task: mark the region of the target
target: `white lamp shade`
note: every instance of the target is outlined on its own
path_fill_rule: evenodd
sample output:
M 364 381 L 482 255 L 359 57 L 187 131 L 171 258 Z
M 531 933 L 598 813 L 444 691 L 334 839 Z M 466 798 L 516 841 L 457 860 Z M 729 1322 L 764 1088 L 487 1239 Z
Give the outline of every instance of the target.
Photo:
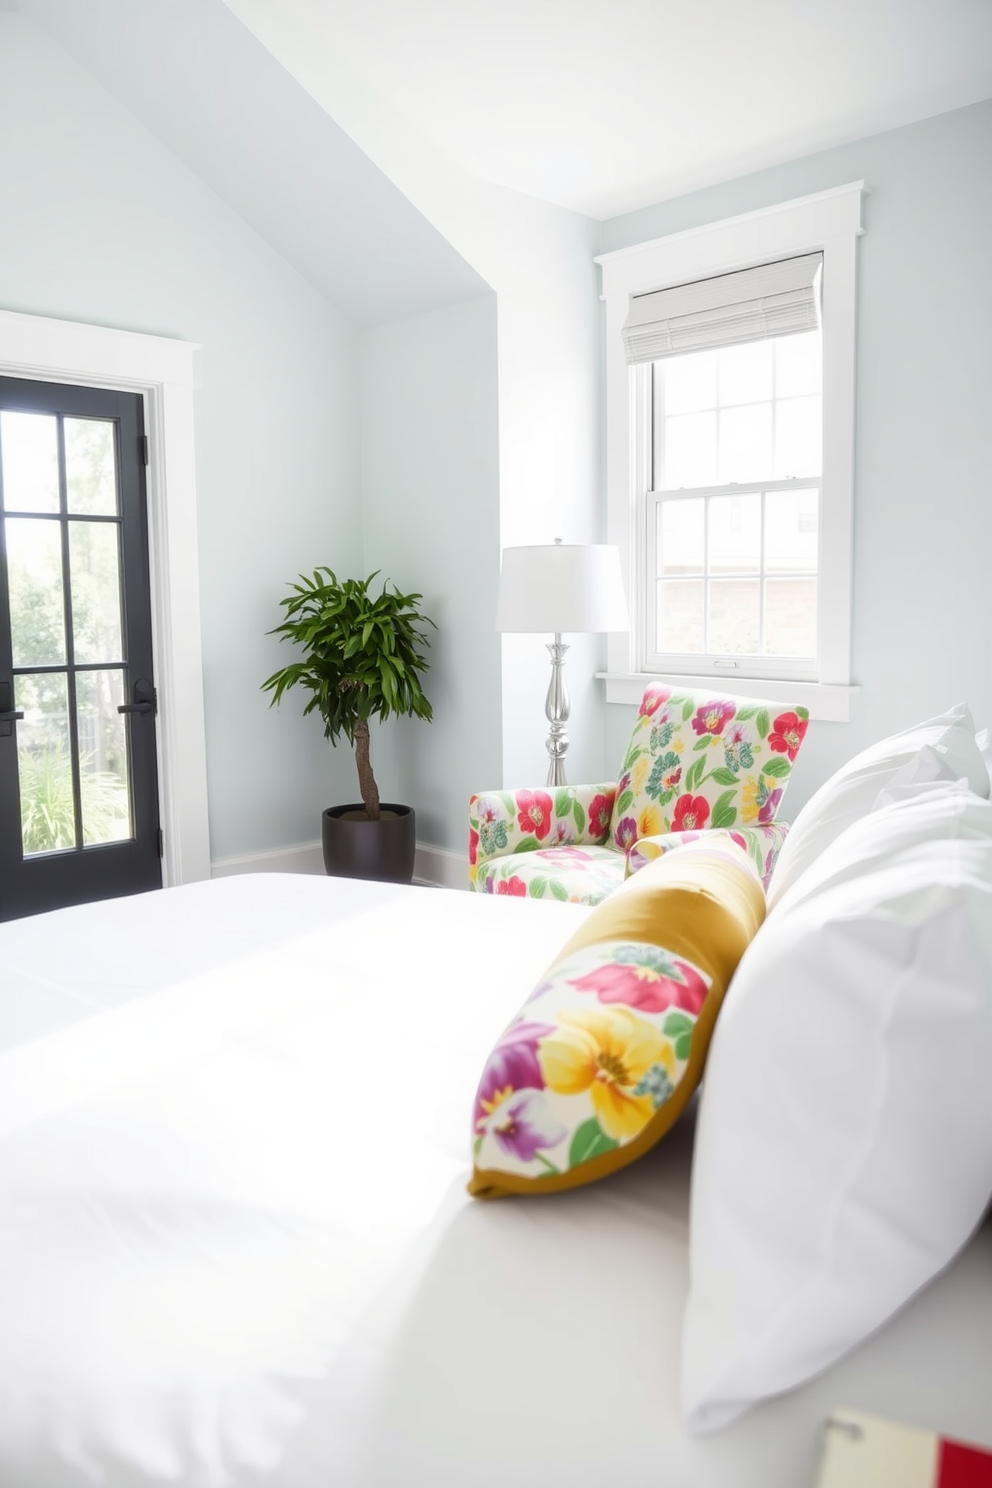
M 617 546 L 603 545 L 553 545 L 511 547 L 504 550 L 498 598 L 496 628 L 502 632 L 595 632 L 627 630 L 629 624 Z

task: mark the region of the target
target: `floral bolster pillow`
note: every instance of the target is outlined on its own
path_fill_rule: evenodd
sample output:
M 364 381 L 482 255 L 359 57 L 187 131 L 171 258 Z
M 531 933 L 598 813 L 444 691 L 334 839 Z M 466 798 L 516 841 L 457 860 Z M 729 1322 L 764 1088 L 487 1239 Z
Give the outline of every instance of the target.
M 690 830 L 767 824 L 775 818 L 795 760 L 808 728 L 808 710 L 803 707 L 787 708 L 742 698 L 676 692 L 657 684 L 646 689 L 616 790 L 611 839 L 616 849 L 625 852 L 640 838 Z
M 650 1149 L 676 1121 L 700 1080 L 713 1026 L 732 974 L 765 915 L 764 889 L 745 851 L 723 834 L 714 842 L 701 840 L 669 853 L 640 871 L 593 911 L 563 949 L 488 1057 L 476 1096 L 473 1117 L 473 1174 L 468 1191 L 478 1197 L 563 1190 L 596 1180 L 624 1166 Z

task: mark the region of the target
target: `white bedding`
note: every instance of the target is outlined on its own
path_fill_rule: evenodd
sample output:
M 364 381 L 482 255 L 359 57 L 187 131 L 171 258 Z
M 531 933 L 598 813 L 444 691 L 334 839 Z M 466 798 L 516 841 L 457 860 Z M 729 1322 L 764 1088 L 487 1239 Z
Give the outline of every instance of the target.
M 817 1423 L 838 1403 L 911 1420 L 950 1435 L 988 1439 L 992 1430 L 992 1228 L 987 1223 L 952 1269 L 852 1357 L 818 1380 L 709 1439 L 689 1438 L 679 1415 L 679 1347 L 684 1302 L 691 1120 L 635 1166 L 594 1187 L 549 1198 L 478 1203 L 467 1198 L 469 1116 L 475 1083 L 493 1040 L 585 910 L 575 906 L 315 878 L 267 875 L 222 880 L 0 925 L 0 1483 L 3 1488 L 60 1488 L 64 1485 L 269 1485 L 273 1488 L 449 1488 L 666 1484 L 673 1488 L 802 1488 L 813 1480 Z

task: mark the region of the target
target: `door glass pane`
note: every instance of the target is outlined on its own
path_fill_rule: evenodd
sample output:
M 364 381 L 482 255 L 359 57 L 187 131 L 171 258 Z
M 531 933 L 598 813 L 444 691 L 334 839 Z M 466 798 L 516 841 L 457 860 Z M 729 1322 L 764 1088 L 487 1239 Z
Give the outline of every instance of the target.
M 658 572 L 666 577 L 687 574 L 703 574 L 705 547 L 705 507 L 703 498 L 663 501 L 658 510 Z
M 766 651 L 768 655 L 809 657 L 816 654 L 816 626 L 817 584 L 815 578 L 797 579 L 771 579 L 766 582 L 765 594 L 766 614 Z
M 815 489 L 775 492 L 766 494 L 765 521 L 765 568 L 770 573 L 808 573 L 816 571 L 818 550 L 818 521 L 817 516 L 818 494 Z
M 657 649 L 661 651 L 698 653 L 704 650 L 704 582 L 665 581 L 658 584 L 657 625 Z
M 709 510 L 709 572 L 713 574 L 750 572 L 757 573 L 760 566 L 761 532 L 761 493 L 752 493 L 747 495 L 711 498 Z
M 75 662 L 80 663 L 116 661 L 123 659 L 122 651 L 118 535 L 118 523 L 80 521 L 69 521 L 69 530 L 71 603 Z
M 2 462 L 3 504 L 7 511 L 59 512 L 57 440 L 57 419 L 52 415 L 3 410 L 0 414 L 0 458 Z
M 68 511 L 73 514 L 100 515 L 118 515 L 115 453 L 114 422 L 107 420 L 68 418 L 64 418 L 64 430 Z
M 14 667 L 24 667 L 59 664 L 66 660 L 60 522 L 42 519 L 7 517 L 5 521 Z
M 25 857 L 75 847 L 74 791 L 72 779 L 66 673 L 17 675 L 14 680 L 15 707 L 26 715 L 16 726 L 22 845 Z
M 767 478 L 772 462 L 772 406 L 769 402 L 722 410 L 720 416 L 719 453 L 719 483 L 756 481 Z
M 123 672 L 119 669 L 77 672 L 77 721 L 80 755 L 80 782 L 84 845 L 90 845 L 125 840 L 133 835 L 129 794 L 127 742 L 124 716 L 116 711 L 124 701 Z
M 760 629 L 760 582 L 756 580 L 713 580 L 709 587 L 709 651 L 730 654 L 755 654 L 759 652 Z

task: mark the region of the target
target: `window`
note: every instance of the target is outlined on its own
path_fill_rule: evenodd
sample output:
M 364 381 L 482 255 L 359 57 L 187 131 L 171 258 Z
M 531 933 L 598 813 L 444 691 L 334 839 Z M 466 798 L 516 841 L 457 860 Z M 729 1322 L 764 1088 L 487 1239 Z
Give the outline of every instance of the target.
M 607 306 L 607 393 L 609 540 L 620 545 L 631 603 L 632 633 L 610 640 L 607 699 L 637 702 L 645 683 L 661 674 L 703 686 L 719 677 L 729 690 L 807 703 L 816 718 L 847 718 L 850 689 L 850 597 L 854 366 L 854 248 L 860 229 L 861 183 L 601 257 Z

